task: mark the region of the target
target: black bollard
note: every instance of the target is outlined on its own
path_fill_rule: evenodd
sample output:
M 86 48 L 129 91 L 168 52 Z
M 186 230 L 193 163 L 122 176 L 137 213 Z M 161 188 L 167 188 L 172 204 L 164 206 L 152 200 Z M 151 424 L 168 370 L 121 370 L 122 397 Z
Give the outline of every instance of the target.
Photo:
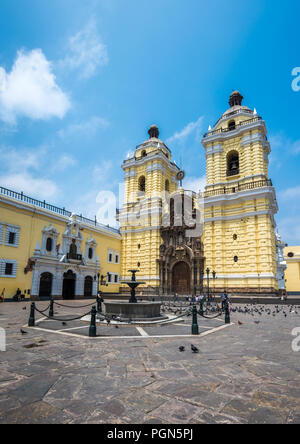
M 97 336 L 96 323 L 96 315 L 97 313 L 96 308 L 97 307 L 93 306 L 91 312 L 91 321 L 89 331 L 89 337 L 95 337 Z
M 197 315 L 197 309 L 195 305 L 193 307 L 193 312 L 192 329 L 192 335 L 199 335 L 199 331 Z
M 34 327 L 35 325 L 35 305 L 34 301 L 31 305 L 30 315 L 28 323 L 28 327 Z
M 199 312 L 200 316 L 204 317 L 202 316 L 204 316 L 203 306 L 203 302 L 201 299 L 200 304 L 200 311 Z
M 230 324 L 231 322 L 229 309 L 229 305 L 227 301 L 226 300 L 225 307 L 225 324 Z
M 52 318 L 54 315 L 54 302 L 52 298 L 50 301 L 49 317 Z

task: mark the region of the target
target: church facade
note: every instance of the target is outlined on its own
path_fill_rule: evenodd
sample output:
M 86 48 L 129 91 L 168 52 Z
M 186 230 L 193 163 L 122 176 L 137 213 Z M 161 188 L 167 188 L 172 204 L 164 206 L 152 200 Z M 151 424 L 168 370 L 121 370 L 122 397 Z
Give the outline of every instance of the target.
M 137 278 L 145 283 L 140 291 L 147 295 L 180 294 L 200 294 L 210 286 L 215 293 L 225 290 L 234 294 L 275 295 L 284 285 L 282 263 L 278 251 L 282 246 L 275 234 L 276 223 L 274 217 L 277 211 L 276 193 L 268 174 L 268 157 L 270 153 L 266 124 L 256 111 L 242 105 L 243 96 L 236 91 L 230 95 L 230 107 L 204 136 L 202 142 L 206 154 L 207 182 L 205 191 L 185 191 L 182 185 L 184 174 L 172 159 L 171 151 L 159 137 L 159 129 L 154 124 L 149 131 L 149 138 L 135 149 L 134 156 L 123 161 L 125 189 L 124 203 L 117 215 L 121 230 L 114 229 L 8 190 L 0 188 L 0 292 L 5 288 L 4 296 L 10 299 L 19 287 L 26 297 L 34 298 L 51 297 L 69 299 L 96 295 L 98 290 L 112 294 L 127 293 L 127 287 L 120 282 L 130 278 L 129 270 L 138 270 Z

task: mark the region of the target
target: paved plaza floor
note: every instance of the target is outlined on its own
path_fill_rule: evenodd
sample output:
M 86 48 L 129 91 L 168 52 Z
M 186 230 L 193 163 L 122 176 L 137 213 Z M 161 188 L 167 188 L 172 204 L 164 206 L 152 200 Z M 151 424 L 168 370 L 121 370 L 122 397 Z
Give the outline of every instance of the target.
M 88 338 L 88 324 L 79 320 L 69 321 L 70 317 L 81 316 L 87 312 L 87 308 L 79 308 L 83 301 L 68 302 L 72 308 L 56 307 L 55 315 L 60 321 L 49 321 L 39 314 L 35 329 L 26 328 L 30 307 L 30 303 L 10 303 L 0 304 L 0 327 L 6 330 L 7 350 L 0 353 L 0 423 L 75 423 L 151 424 L 244 423 L 300 423 L 300 351 L 292 351 L 292 341 L 297 344 L 296 337 L 292 335 L 293 330 L 300 325 L 300 307 L 286 308 L 280 311 L 273 306 L 250 313 L 244 313 L 244 306 L 235 306 L 231 315 L 232 325 L 225 325 L 223 316 L 217 319 L 198 318 L 200 336 L 191 336 L 191 316 L 166 325 L 125 325 L 121 326 L 97 324 L 97 338 Z M 40 311 L 48 306 L 48 302 L 37 302 Z M 199 353 L 191 353 L 191 343 L 198 347 Z M 184 352 L 179 351 L 180 346 L 186 347 Z

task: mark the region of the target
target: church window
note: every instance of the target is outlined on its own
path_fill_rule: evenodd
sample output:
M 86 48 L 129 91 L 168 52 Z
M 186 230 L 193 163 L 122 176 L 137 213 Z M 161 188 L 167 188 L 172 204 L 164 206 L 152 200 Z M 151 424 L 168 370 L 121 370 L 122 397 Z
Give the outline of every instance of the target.
M 234 130 L 236 129 L 236 125 L 234 120 L 232 121 L 230 121 L 228 125 L 229 132 L 230 131 Z
M 147 153 L 145 149 L 143 152 L 142 150 L 142 157 L 146 157 L 147 155 Z
M 288 255 L 289 258 L 293 258 L 294 257 L 294 253 L 293 252 L 289 252 Z
M 88 256 L 90 260 L 93 259 L 93 248 L 89 248 Z
M 239 259 L 238 256 L 235 256 L 234 258 L 234 262 L 237 263 Z
M 238 237 L 237 234 L 234 234 L 233 236 L 233 240 L 237 240 Z
M 237 151 L 231 151 L 227 156 L 227 176 L 231 176 L 239 174 L 239 155 Z
M 53 242 L 52 238 L 47 238 L 46 245 L 46 249 L 49 253 L 50 252 L 52 251 Z
M 146 191 L 146 180 L 144 176 L 141 176 L 139 179 L 139 191 L 144 192 Z
M 165 185 L 165 191 L 169 192 L 170 190 L 170 185 L 169 180 L 166 180 Z

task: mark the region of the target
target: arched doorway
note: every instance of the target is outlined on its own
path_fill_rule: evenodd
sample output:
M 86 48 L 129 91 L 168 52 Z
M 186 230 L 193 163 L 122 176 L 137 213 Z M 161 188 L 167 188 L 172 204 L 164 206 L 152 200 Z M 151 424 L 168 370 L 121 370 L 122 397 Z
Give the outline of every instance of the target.
M 69 299 L 74 299 L 75 295 L 76 273 L 75 275 L 70 269 L 68 272 L 64 274 L 63 287 L 63 295 L 62 293 L 63 299 L 71 300 Z
M 85 279 L 84 286 L 84 296 L 87 297 L 92 297 L 93 291 L 93 278 L 91 276 L 87 276 Z
M 46 272 L 40 275 L 40 282 L 39 297 L 49 297 L 50 299 L 52 292 L 52 287 L 53 275 L 50 273 Z
M 190 294 L 190 269 L 189 265 L 185 262 L 179 262 L 173 267 L 172 276 L 172 291 L 173 293 L 177 293 L 181 295 L 186 295 Z

